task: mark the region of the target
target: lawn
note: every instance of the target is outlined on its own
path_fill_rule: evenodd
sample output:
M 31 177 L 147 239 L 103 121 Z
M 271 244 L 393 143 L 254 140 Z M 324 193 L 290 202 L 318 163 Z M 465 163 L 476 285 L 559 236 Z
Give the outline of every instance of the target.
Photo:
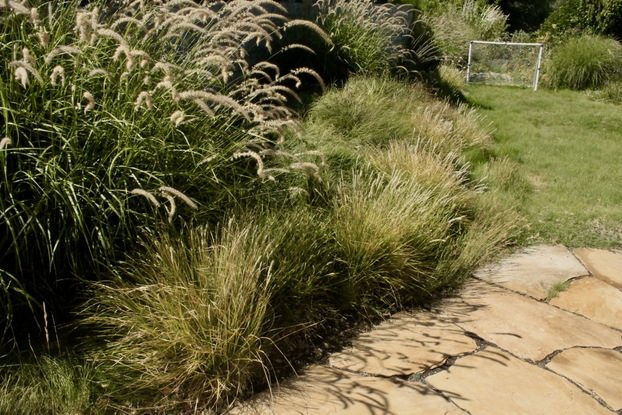
M 520 180 L 500 191 L 508 202 L 515 205 L 525 220 L 522 242 L 526 244 L 543 243 L 562 243 L 571 247 L 585 246 L 611 248 L 620 246 L 622 242 L 622 178 L 622 111 L 620 106 L 590 100 L 585 93 L 563 90 L 541 90 L 534 92 L 530 89 L 484 86 L 470 86 L 465 93 L 470 103 L 478 108 L 492 130 L 495 143 L 493 154 L 497 158 L 505 156 L 518 163 L 520 172 L 527 181 L 527 185 L 520 185 Z

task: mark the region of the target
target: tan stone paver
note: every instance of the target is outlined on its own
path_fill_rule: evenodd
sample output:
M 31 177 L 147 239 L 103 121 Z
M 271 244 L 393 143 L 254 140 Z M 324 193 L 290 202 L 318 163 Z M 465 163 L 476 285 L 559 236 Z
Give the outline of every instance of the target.
M 581 248 L 574 251 L 575 254 L 594 276 L 621 290 L 622 290 L 622 251 L 609 251 L 605 250 Z
M 265 393 L 243 406 L 232 410 L 230 414 L 277 414 L 281 415 L 308 414 L 349 414 L 354 415 L 367 414 L 402 415 L 416 412 L 422 414 L 460 414 L 464 412 L 427 386 L 422 384 L 390 380 L 381 378 L 367 377 L 324 366 L 317 365 L 310 367 L 300 378 L 284 383 L 271 397 Z
M 524 362 L 500 350 L 490 347 L 477 353 L 458 360 L 449 368 L 426 378 L 429 383 L 450 398 L 460 407 L 474 414 L 612 414 L 608 410 L 567 380 L 535 365 Z
M 563 282 L 576 277 L 588 275 L 588 271 L 572 254 L 567 248 L 562 245 L 555 246 L 539 246 L 528 248 L 505 259 L 499 265 L 485 267 L 477 272 L 475 276 L 486 281 L 501 285 L 507 288 L 530 296 L 539 300 L 547 299 L 549 288 L 556 283 Z
M 443 364 L 448 356 L 455 356 L 477 350 L 477 343 L 465 334 L 462 329 L 434 314 L 422 311 L 414 314 L 401 313 L 384 322 L 369 332 L 363 334 L 357 339 L 353 341 L 353 346 L 330 357 L 330 365 L 358 372 L 364 372 L 383 376 L 410 375 L 414 373 L 422 373 L 429 369 Z
M 622 292 L 608 284 L 594 277 L 588 277 L 573 282 L 567 290 L 559 293 L 550 303 L 561 308 L 580 314 L 600 323 L 622 330 Z M 622 385 L 620 394 L 622 395 Z
M 622 409 L 622 353 L 613 350 L 599 349 L 571 349 L 561 353 L 553 358 L 546 367 L 571 379 L 585 388 L 594 392 L 616 411 Z
M 612 348 L 622 345 L 622 333 L 601 324 L 529 298 L 483 282 L 475 281 L 467 284 L 460 297 L 443 301 L 438 310 L 468 332 L 473 332 L 483 339 L 495 344 L 521 358 L 539 361 L 555 351 L 581 346 Z

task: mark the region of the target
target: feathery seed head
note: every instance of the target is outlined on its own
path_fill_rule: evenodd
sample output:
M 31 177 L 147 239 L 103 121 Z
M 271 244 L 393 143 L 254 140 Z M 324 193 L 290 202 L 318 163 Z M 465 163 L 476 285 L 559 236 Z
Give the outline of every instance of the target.
M 166 198 L 168 200 L 170 207 L 169 205 L 169 210 L 168 219 L 169 223 L 172 223 L 176 213 L 176 205 L 175 200 L 173 196 L 167 193 L 163 193 L 162 196 Z
M 29 22 L 36 28 L 38 28 L 40 25 L 40 19 L 39 14 L 37 8 L 32 8 L 30 9 L 30 13 Z
M 79 55 L 82 53 L 81 50 L 75 47 L 69 46 L 60 46 L 49 52 L 47 56 L 45 58 L 45 63 L 48 64 L 56 57 L 63 54 L 70 54 Z
M 138 195 L 140 195 L 144 197 L 156 207 L 160 207 L 160 203 L 157 200 L 153 194 L 142 189 L 136 188 L 131 191 L 131 194 Z
M 35 68 L 29 63 L 26 61 L 23 60 L 19 61 L 13 61 L 8 64 L 8 67 L 11 68 L 15 67 L 18 68 L 22 68 L 35 77 L 36 80 L 41 84 L 43 84 L 43 79 Z M 22 71 L 20 71 L 20 82 L 23 78 Z M 26 76 L 26 81 L 28 81 L 27 78 Z M 17 68 L 16 71 L 17 73 Z
M 293 70 L 292 72 L 294 75 L 305 74 L 312 76 L 317 81 L 321 88 L 323 92 L 326 92 L 326 87 L 320 75 L 315 71 L 311 69 L 304 67 Z
M 127 57 L 126 63 L 126 67 L 129 72 L 134 66 L 136 62 L 136 59 L 132 56 L 131 55 Z
M 49 35 L 46 31 L 42 30 L 41 30 L 37 32 L 37 36 L 41 45 L 44 47 L 42 48 L 47 48 L 49 44 Z
M 146 91 L 142 91 L 138 96 L 135 105 L 135 111 L 138 111 L 143 103 L 144 102 L 149 110 L 153 110 L 153 101 L 152 97 L 150 93 Z
M 192 102 L 196 104 L 204 112 L 209 116 L 211 117 L 215 117 L 215 113 L 214 112 L 204 100 L 196 98 L 198 99 L 193 99 Z
M 175 196 L 179 198 L 189 207 L 194 210 L 198 210 L 198 206 L 187 196 L 183 193 L 178 190 L 171 187 L 165 186 L 161 186 L 158 190 L 164 195 L 168 195 Z
M 23 88 L 26 88 L 28 84 L 28 74 L 27 70 L 23 67 L 22 68 L 21 66 L 16 68 L 14 73 L 15 79 L 16 80 L 18 81 L 22 84 Z
M 173 113 L 170 118 L 171 122 L 177 127 L 185 120 L 185 115 L 183 111 L 179 110 Z
M 129 44 L 124 40 L 122 36 L 113 30 L 109 29 L 102 28 L 98 28 L 95 32 L 96 35 L 100 37 L 109 37 L 115 40 L 118 44 L 124 48 L 124 51 L 127 51 L 126 55 L 128 55 L 130 50 Z
M 314 55 L 317 53 L 311 48 L 305 45 L 301 44 L 289 44 L 281 49 L 282 52 L 288 51 L 294 49 L 304 50 L 305 51 Z
M 314 163 L 304 162 L 300 162 L 298 163 L 294 163 L 289 166 L 290 168 L 303 171 L 316 179 L 320 182 L 322 181 L 321 177 L 319 173 L 319 168 Z
M 5 137 L 1 140 L 0 141 L 0 150 L 2 150 L 13 144 L 11 139 L 7 137 Z
M 257 163 L 257 174 L 259 178 L 263 179 L 265 178 L 263 161 L 260 155 L 253 151 L 248 151 L 244 152 L 237 152 L 232 155 L 231 158 L 232 161 L 243 157 L 250 157 L 254 159 Z
M 95 107 L 95 100 L 93 96 L 90 92 L 86 91 L 85 90 L 82 97 L 88 101 L 86 106 L 84 109 L 84 113 L 85 113 L 94 109 Z
M 61 85 L 64 85 L 65 81 L 65 72 L 63 67 L 61 66 L 55 66 L 50 77 L 51 83 L 54 86 L 58 85 L 57 84 L 58 78 L 62 79 L 61 80 Z
M 83 43 L 87 43 L 91 41 L 93 37 L 93 29 L 91 25 L 90 21 L 86 12 L 80 11 L 76 13 L 76 28 L 79 33 L 79 42 Z M 51 17 L 53 13 L 50 13 Z
M 33 68 L 36 67 L 36 59 L 30 52 L 28 48 L 24 48 L 22 51 L 23 55 L 23 59 L 24 61 L 29 63 Z
M 19 14 L 30 15 L 30 10 L 27 8 L 22 4 L 15 1 L 9 0 L 5 0 L 4 2 L 0 2 L 0 8 L 8 8 L 12 9 L 15 14 Z
M 329 46 L 334 46 L 333 42 L 325 31 L 323 30 L 317 25 L 307 20 L 297 19 L 287 22 L 284 26 L 284 30 L 285 30 L 291 27 L 298 26 L 307 28 L 312 31 L 319 35 Z
M 203 164 L 208 163 L 212 161 L 216 158 L 217 158 L 217 155 L 213 155 L 208 157 L 207 157 L 200 161 L 197 165 L 198 166 Z
M 107 77 L 108 77 L 112 74 L 111 73 L 102 68 L 98 68 L 90 71 L 88 75 L 88 78 L 90 78 L 96 75 L 103 75 Z
M 321 152 L 316 150 L 310 150 L 305 152 L 296 154 L 296 156 L 307 155 L 313 155 L 318 156 L 321 158 L 321 162 L 322 166 L 327 167 L 329 167 L 328 166 L 325 155 Z

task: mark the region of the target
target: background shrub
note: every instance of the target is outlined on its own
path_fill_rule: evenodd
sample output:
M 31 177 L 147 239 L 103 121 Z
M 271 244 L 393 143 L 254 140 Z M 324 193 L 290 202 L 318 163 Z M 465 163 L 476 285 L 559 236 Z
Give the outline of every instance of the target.
M 501 9 L 495 5 L 482 5 L 474 0 L 469 0 L 453 6 L 445 7 L 436 12 L 429 13 L 422 18 L 432 29 L 434 42 L 440 53 L 446 60 L 456 62 L 461 61 L 460 67 L 466 65 L 468 53 L 468 45 L 471 40 L 498 40 L 503 36 L 507 27 L 507 20 L 508 16 L 503 14 Z
M 583 35 L 576 38 L 572 38 L 554 49 L 546 72 L 553 87 L 577 89 L 597 88 L 603 85 L 618 72 L 622 69 L 622 44 L 612 39 L 589 35 Z
M 295 54 L 284 54 L 275 56 L 273 61 L 285 67 L 294 63 L 314 68 L 328 84 L 344 82 L 350 74 L 375 74 L 398 73 L 406 75 L 412 72 L 417 74 L 427 70 L 436 60 L 435 52 L 425 30 L 421 28 L 415 11 L 407 7 L 399 7 L 389 4 L 377 4 L 370 0 L 322 0 L 314 3 L 310 17 L 327 33 L 332 43 L 323 42 L 315 36 L 310 36 L 299 29 L 287 30 L 283 43 L 307 45 L 316 53 L 306 50 L 298 49 Z

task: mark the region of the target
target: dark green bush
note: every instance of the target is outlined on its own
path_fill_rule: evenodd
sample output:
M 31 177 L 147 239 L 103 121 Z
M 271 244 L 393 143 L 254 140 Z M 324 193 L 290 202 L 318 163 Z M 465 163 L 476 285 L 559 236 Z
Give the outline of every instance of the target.
M 556 9 L 544 22 L 540 28 L 539 32 L 544 35 L 548 33 L 553 39 L 562 38 L 583 32 L 591 34 L 598 34 L 618 37 L 622 36 L 622 0 L 563 0 Z

